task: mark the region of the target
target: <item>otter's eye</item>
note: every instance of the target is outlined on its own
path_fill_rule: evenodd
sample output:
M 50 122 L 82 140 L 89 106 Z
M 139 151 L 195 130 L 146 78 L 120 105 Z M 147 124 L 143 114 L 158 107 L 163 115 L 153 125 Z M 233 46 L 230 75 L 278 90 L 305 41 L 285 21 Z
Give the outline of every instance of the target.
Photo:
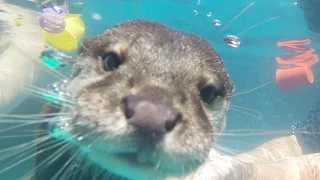
M 209 104 L 214 100 L 215 94 L 215 87 L 213 86 L 207 86 L 200 89 L 200 95 L 202 99 L 204 102 Z
M 122 61 L 119 56 L 114 53 L 109 53 L 105 55 L 103 59 L 103 65 L 105 70 L 108 71 L 112 71 L 118 68 L 122 63 Z

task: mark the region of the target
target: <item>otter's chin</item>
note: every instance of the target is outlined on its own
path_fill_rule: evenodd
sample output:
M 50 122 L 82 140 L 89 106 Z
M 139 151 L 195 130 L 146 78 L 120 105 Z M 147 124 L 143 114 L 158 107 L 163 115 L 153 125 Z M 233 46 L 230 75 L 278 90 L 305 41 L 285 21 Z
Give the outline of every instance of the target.
M 173 159 L 172 162 L 163 162 L 166 166 L 162 166 L 159 158 L 158 163 L 151 162 L 152 157 L 149 159 L 141 159 L 141 155 L 138 153 L 129 152 L 127 153 L 108 153 L 104 151 L 98 150 L 92 150 L 86 155 L 93 163 L 110 172 L 120 176 L 134 180 L 155 179 L 163 179 L 166 177 L 178 177 L 184 176 L 188 174 L 192 171 L 198 168 L 202 163 L 192 164 L 191 167 L 189 163 L 188 168 L 184 169 L 185 164 L 181 162 L 181 163 L 176 162 L 175 163 Z

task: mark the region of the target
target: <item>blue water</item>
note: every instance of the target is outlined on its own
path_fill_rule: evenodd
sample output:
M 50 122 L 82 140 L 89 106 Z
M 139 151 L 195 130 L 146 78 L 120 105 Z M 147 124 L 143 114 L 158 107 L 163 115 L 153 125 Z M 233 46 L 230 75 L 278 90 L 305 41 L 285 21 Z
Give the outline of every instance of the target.
M 319 35 L 309 31 L 301 9 L 294 5 L 295 1 L 291 0 L 259 0 L 238 18 L 227 28 L 223 32 L 219 33 L 230 21 L 235 16 L 253 1 L 247 0 L 202 0 L 199 5 L 196 0 L 83 0 L 83 6 L 72 9 L 74 12 L 81 13 L 86 26 L 86 36 L 93 36 L 118 23 L 141 18 L 160 22 L 177 29 L 200 36 L 210 42 L 224 60 L 227 69 L 236 86 L 235 94 L 248 90 L 269 82 L 266 86 L 257 90 L 237 96 L 232 99 L 232 104 L 261 112 L 262 116 L 257 118 L 232 110 L 228 112 L 227 130 L 241 129 L 284 130 L 290 131 L 292 125 L 306 116 L 320 89 L 318 63 L 313 68 L 315 79 L 314 83 L 309 85 L 285 92 L 281 92 L 275 83 L 275 72 L 277 67 L 275 57 L 285 53 L 275 44 L 279 41 L 308 38 L 312 40 L 312 45 L 319 53 Z M 220 143 L 232 149 L 243 151 L 251 149 L 264 142 L 282 134 L 258 135 L 222 137 Z M 279 18 L 256 27 L 239 36 L 242 44 L 237 48 L 229 47 L 222 39 L 227 34 L 236 35 L 254 25 L 275 16 L 280 16 Z M 0 179 L 16 179 L 20 173 L 11 171 L 3 175 L 0 175 Z M 102 17 L 101 21 L 92 19 L 92 13 L 99 13 Z M 222 23 L 221 27 L 213 26 L 212 20 L 219 19 Z M 33 3 L 27 3 L 23 6 L 37 10 Z M 19 166 L 19 170 L 27 170 L 30 164 Z M 212 12 L 212 17 L 207 17 L 208 12 Z M 193 14 L 195 9 L 199 15 Z

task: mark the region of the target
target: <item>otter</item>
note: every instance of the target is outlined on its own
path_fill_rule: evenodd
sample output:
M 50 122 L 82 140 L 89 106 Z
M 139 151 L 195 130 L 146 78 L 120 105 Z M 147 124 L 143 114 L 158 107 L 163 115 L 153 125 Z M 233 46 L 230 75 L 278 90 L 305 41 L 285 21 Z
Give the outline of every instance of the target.
M 225 128 L 226 114 L 234 88 L 233 82 L 229 77 L 219 56 L 206 41 L 196 36 L 177 31 L 158 23 L 142 20 L 138 20 L 117 25 L 96 37 L 86 39 L 79 51 L 79 58 L 73 69 L 73 75 L 66 85 L 67 98 L 71 104 L 56 104 L 48 103 L 43 112 L 48 114 L 48 118 L 52 118 L 52 113 L 61 112 L 61 116 L 39 125 L 40 132 L 46 131 L 54 126 L 62 128 L 62 138 L 51 133 L 44 135 L 39 133 L 39 138 L 53 136 L 38 145 L 37 165 L 32 180 L 61 179 L 97 180 L 108 179 L 229 179 L 301 179 L 302 175 L 307 178 L 319 179 L 317 173 L 319 167 L 317 163 L 318 153 L 306 154 L 303 150 L 307 147 L 294 136 L 279 138 L 266 143 L 254 150 L 234 157 L 221 156 L 214 151 L 214 144 L 217 134 Z
M 39 152 L 52 141 L 67 142 L 68 152 L 61 154 L 52 162 L 48 164 L 42 164 L 46 159 L 56 152 L 61 152 L 62 145 L 41 153 L 37 157 L 37 167 L 33 179 L 39 180 L 56 179 L 71 179 L 67 176 L 75 176 L 78 180 L 93 179 L 109 179 L 110 173 L 114 179 L 123 178 L 135 180 L 152 179 L 164 179 L 168 177 L 182 177 L 195 170 L 205 163 L 210 151 L 213 147 L 219 133 L 226 127 L 226 114 L 234 88 L 233 82 L 230 78 L 218 53 L 212 48 L 208 42 L 197 36 L 172 29 L 160 23 L 144 20 L 135 20 L 116 25 L 99 35 L 95 37 L 85 39 L 79 49 L 77 62 L 73 66 L 73 72 L 72 76 L 65 86 L 66 98 L 70 103 L 57 106 L 50 104 L 46 106 L 44 113 L 59 112 L 66 115 L 54 118 L 62 120 L 64 124 L 63 128 L 64 138 L 60 139 L 52 138 L 38 145 Z M 52 122 L 39 125 L 40 130 L 50 129 Z M 77 167 L 73 164 L 69 161 L 77 161 Z M 84 174 L 82 168 L 86 169 Z

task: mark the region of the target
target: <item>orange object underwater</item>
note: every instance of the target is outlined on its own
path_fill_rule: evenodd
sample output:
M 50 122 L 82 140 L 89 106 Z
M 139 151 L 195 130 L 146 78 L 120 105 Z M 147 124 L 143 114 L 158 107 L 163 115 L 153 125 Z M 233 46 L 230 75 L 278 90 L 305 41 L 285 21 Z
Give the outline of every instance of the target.
M 276 60 L 278 64 L 285 65 L 305 66 L 310 67 L 317 63 L 318 61 L 318 56 L 315 52 L 315 49 L 309 48 L 311 49 L 305 49 L 303 53 L 302 51 L 302 54 L 297 55 L 293 57 L 276 57 Z
M 276 82 L 280 90 L 285 91 L 293 89 L 302 86 L 310 84 L 314 82 L 314 76 L 312 71 L 310 67 L 318 62 L 318 56 L 314 50 L 316 49 L 305 47 L 311 43 L 312 40 L 306 39 L 304 40 L 291 40 L 277 43 L 277 46 L 285 48 L 292 51 L 293 56 L 288 56 L 276 57 L 276 62 L 281 65 L 290 66 L 294 66 L 293 68 L 279 69 L 276 72 Z
M 309 67 L 295 67 L 297 68 L 282 69 L 278 69 L 276 72 L 276 81 L 280 90 L 284 91 L 296 88 L 302 86 L 310 84 L 314 82 L 314 78 L 313 73 Z

